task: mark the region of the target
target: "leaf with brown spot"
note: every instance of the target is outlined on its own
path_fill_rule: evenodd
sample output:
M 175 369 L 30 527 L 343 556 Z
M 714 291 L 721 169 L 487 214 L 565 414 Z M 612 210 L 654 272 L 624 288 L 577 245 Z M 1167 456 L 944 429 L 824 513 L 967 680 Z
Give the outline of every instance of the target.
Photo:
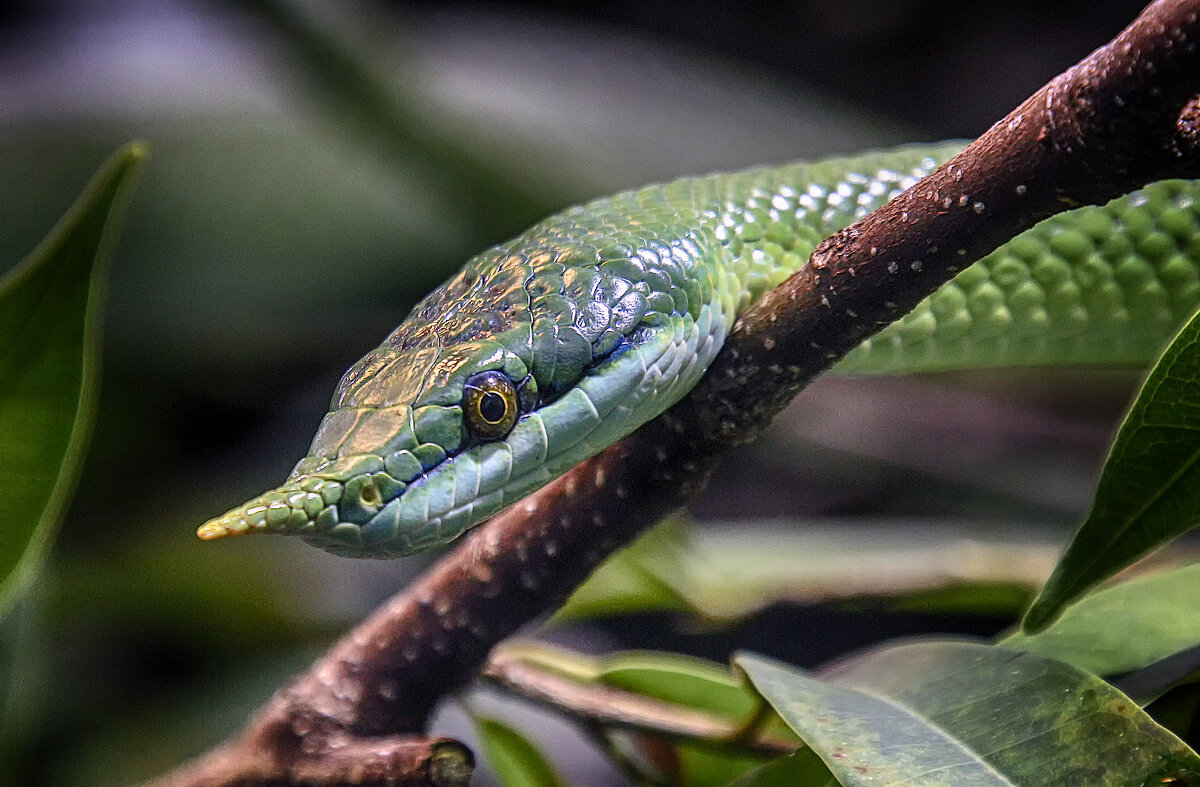
M 1037 656 L 970 642 L 942 641 L 887 646 L 842 663 L 819 677 L 754 654 L 739 655 L 734 662 L 844 785 L 906 784 L 918 787 L 984 785 L 1125 785 L 1157 783 L 1180 776 L 1200 778 L 1200 757 L 1112 686 L 1068 664 Z

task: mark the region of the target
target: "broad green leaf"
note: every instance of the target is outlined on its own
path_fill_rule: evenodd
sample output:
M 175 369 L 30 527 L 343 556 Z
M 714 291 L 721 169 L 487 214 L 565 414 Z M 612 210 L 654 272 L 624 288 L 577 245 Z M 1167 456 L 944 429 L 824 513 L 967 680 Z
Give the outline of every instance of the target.
M 1068 609 L 1047 628 L 1034 635 L 1016 632 L 998 642 L 1003 647 L 1026 651 L 1067 662 L 1097 675 L 1112 675 L 1140 669 L 1180 651 L 1200 644 L 1200 563 L 1139 577 L 1090 594 Z
M 1111 685 L 1072 666 L 1031 654 L 968 642 L 922 642 L 885 647 L 855 658 L 820 678 L 758 655 L 743 654 L 734 661 L 764 696 L 845 785 L 905 784 L 913 787 L 995 785 L 1114 785 L 1164 783 L 1173 778 L 1200 778 L 1200 757 Z
M 46 239 L 27 259 L 0 279 L 0 615 L 6 611 L 41 566 L 73 485 L 88 441 L 93 416 L 99 327 L 108 259 L 115 241 L 114 224 L 124 206 L 130 181 L 145 156 L 145 147 L 135 143 L 114 156 L 95 177 L 87 190 Z
M 500 782 L 507 787 L 562 787 L 563 783 L 550 764 L 530 741 L 511 727 L 491 719 L 475 716 L 473 719 L 486 757 Z
M 1200 522 L 1200 408 L 1197 404 L 1200 387 L 1200 318 L 1194 316 L 1175 338 L 1151 372 L 1116 437 L 1101 476 L 1091 510 L 1022 623 L 1026 633 L 1045 628 L 1065 607 L 1091 588 Z

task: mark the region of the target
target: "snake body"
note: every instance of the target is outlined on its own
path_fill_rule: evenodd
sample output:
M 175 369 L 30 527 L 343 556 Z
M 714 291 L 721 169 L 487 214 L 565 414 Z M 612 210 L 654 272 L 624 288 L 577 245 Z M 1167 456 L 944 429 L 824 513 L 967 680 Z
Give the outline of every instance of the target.
M 200 527 L 203 539 L 256 531 L 291 533 L 339 555 L 391 558 L 444 544 L 657 416 L 689 391 L 704 374 L 741 311 L 804 264 L 816 244 L 910 186 L 960 149 L 947 142 L 853 157 L 680 180 L 621 193 L 564 211 L 480 255 L 414 307 L 408 318 L 343 376 L 309 451 L 282 485 Z M 1102 207 L 1081 209 L 1049 219 L 959 274 L 907 316 L 850 354 L 840 366 L 849 372 L 910 371 L 960 366 L 1061 362 L 1145 362 L 1200 301 L 1200 183 L 1167 180 Z

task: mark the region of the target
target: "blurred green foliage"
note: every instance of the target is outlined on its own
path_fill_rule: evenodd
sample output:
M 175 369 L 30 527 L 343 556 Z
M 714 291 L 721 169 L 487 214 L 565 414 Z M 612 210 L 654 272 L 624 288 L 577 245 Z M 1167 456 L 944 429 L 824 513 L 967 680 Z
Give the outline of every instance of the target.
M 86 451 L 94 416 L 100 324 L 108 267 L 130 181 L 146 153 L 141 146 L 131 145 L 114 157 L 38 249 L 0 281 L 0 421 L 0 522 L 0 618 L 4 618 L 40 570 Z

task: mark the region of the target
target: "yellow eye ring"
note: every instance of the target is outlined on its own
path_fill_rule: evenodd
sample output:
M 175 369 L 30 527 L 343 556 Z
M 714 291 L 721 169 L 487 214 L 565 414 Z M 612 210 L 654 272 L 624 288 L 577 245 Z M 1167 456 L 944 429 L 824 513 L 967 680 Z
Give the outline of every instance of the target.
M 511 431 L 519 416 L 516 387 L 506 375 L 498 371 L 489 371 L 474 375 L 466 380 L 461 406 L 468 431 L 479 440 L 489 441 L 503 438 Z

